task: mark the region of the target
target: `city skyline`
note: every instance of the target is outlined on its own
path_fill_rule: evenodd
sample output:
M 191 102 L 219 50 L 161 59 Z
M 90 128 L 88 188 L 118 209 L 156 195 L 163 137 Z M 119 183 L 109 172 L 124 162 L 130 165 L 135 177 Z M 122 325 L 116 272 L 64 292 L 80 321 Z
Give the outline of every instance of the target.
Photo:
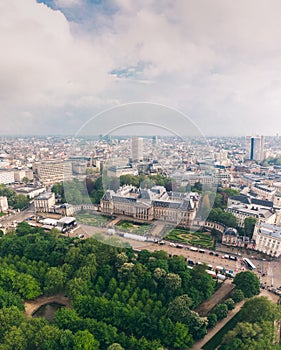
M 218 0 L 210 2 L 200 1 L 165 1 L 160 4 L 152 0 L 145 3 L 139 1 L 117 0 L 94 1 L 88 0 L 12 0 L 1 4 L 1 22 L 0 41 L 4 49 L 0 61 L 1 72 L 0 89 L 2 135 L 74 135 L 87 121 L 109 109 L 133 103 L 149 103 L 165 106 L 186 116 L 205 136 L 275 135 L 280 132 L 281 124 L 279 120 L 281 84 L 280 79 L 281 66 L 280 24 L 279 16 L 281 5 L 278 1 L 271 0 L 271 6 L 266 2 L 230 2 Z M 130 121 L 139 122 L 137 115 L 130 115 Z M 111 123 L 120 118 L 121 125 L 122 116 L 112 116 Z M 161 120 L 161 113 L 154 118 Z

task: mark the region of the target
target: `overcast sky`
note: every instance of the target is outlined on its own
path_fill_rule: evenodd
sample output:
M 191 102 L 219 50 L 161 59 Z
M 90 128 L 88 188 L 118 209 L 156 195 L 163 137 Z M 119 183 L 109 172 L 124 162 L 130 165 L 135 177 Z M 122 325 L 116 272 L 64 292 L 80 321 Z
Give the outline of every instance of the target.
M 188 116 L 204 135 L 237 135 L 258 134 L 273 135 L 281 131 L 281 0 L 273 0 L 112 0 L 0 0 L 0 102 L 1 134 L 75 134 L 90 118 L 107 109 L 118 106 L 116 114 L 111 114 L 117 121 L 122 113 L 121 106 L 127 103 L 149 102 L 154 105 L 166 105 L 169 111 L 174 109 Z M 140 119 L 137 110 L 127 117 L 127 122 L 137 123 Z M 173 118 L 174 112 L 170 115 L 173 124 L 180 128 L 181 118 Z M 159 113 L 155 120 L 160 121 L 163 108 L 152 109 L 155 114 Z M 105 118 L 108 128 L 109 118 Z

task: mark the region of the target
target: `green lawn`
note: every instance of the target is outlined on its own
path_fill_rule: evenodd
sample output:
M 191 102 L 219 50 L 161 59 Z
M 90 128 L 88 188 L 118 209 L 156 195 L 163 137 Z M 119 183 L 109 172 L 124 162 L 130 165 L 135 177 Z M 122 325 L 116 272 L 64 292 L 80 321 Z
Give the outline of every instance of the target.
M 87 225 L 89 225 L 98 227 L 102 227 L 106 225 L 112 218 L 112 217 L 104 215 L 102 215 L 94 213 L 89 213 L 79 212 L 81 213 L 77 213 L 75 216 L 78 222 Z
M 116 225 L 118 229 L 125 232 L 132 233 L 140 235 L 144 235 L 147 234 L 151 227 L 151 224 L 139 223 L 127 221 L 122 220 Z
M 207 233 L 199 232 L 191 232 L 187 230 L 176 228 L 174 229 L 173 229 L 167 234 L 166 239 L 177 242 L 181 243 L 185 243 L 205 248 L 213 248 L 214 242 L 214 241 L 211 235 Z

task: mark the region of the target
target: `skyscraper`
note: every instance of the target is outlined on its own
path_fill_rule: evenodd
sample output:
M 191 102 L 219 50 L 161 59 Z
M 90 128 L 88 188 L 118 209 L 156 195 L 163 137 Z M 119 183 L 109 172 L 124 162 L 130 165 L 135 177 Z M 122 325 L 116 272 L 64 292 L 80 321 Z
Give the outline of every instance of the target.
M 143 138 L 136 137 L 132 137 L 131 141 L 132 159 L 134 161 L 138 161 L 136 162 L 143 160 Z
M 247 153 L 247 158 L 251 160 L 259 161 L 259 162 L 263 160 L 264 158 L 264 136 L 247 136 L 246 139 L 247 147 L 248 155 Z

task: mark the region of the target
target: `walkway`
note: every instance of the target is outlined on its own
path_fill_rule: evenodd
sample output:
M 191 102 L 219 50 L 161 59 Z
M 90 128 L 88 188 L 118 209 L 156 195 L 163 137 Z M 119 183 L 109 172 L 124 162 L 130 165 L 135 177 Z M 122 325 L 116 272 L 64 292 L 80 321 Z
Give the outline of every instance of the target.
M 152 228 L 149 233 L 151 236 L 160 238 L 161 236 L 161 234 L 165 227 L 166 223 L 164 222 L 156 222 Z
M 202 317 L 206 316 L 209 312 L 211 310 L 219 303 L 226 298 L 229 294 L 234 288 L 235 287 L 232 283 L 232 280 L 226 279 L 225 281 L 218 290 L 214 293 L 210 299 L 204 302 L 195 309 L 196 313 L 197 311 L 201 317 Z
M 122 217 L 119 216 L 114 219 L 110 221 L 105 225 L 110 228 L 117 224 L 121 219 L 122 221 Z
M 244 300 L 239 303 L 237 303 L 234 309 L 229 312 L 227 317 L 220 321 L 214 328 L 209 331 L 208 332 L 205 337 L 196 343 L 195 344 L 191 349 L 192 350 L 201 350 L 204 345 L 211 339 L 212 339 L 215 334 L 222 328 L 239 312 L 245 301 Z
M 32 316 L 34 312 L 40 308 L 43 305 L 54 302 L 64 305 L 70 309 L 71 305 L 69 298 L 68 298 L 63 294 L 58 294 L 48 297 L 41 297 L 30 301 L 26 301 L 24 304 L 25 308 L 25 312 L 26 316 Z
M 238 313 L 246 301 L 244 300 L 239 303 L 237 303 L 234 309 L 229 312 L 227 317 L 219 322 L 214 328 L 209 331 L 208 332 L 204 338 L 199 341 L 195 343 L 191 350 L 201 350 L 204 345 L 218 332 Z M 262 290 L 259 295 L 260 296 L 264 296 L 268 297 L 271 301 L 276 302 L 280 299 L 276 295 L 265 290 Z

